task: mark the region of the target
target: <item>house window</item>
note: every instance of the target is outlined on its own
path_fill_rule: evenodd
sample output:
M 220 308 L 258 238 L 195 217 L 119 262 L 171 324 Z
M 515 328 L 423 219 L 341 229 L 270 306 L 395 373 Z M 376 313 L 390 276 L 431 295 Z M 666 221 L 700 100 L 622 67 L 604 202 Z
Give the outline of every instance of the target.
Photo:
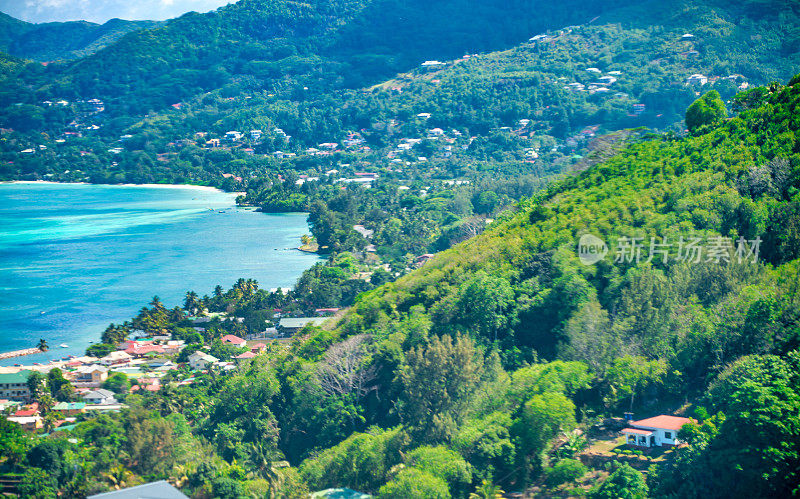
M 665 430 L 664 434 L 664 438 L 667 439 L 672 439 L 672 433 L 670 432 L 666 432 Z

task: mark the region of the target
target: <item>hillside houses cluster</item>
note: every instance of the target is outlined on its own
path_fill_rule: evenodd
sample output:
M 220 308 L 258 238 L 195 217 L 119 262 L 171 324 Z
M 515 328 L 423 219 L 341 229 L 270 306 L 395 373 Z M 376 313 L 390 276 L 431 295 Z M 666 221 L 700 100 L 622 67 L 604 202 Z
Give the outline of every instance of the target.
M 562 86 L 563 88 L 574 92 L 586 92 L 589 94 L 606 93 L 611 91 L 611 86 L 622 76 L 622 72 L 614 70 L 610 71 L 605 74 L 599 69 L 595 67 L 589 67 L 584 70 L 595 78 L 596 80 L 588 83 L 572 82 Z M 567 80 L 566 77 L 561 77 L 560 80 L 563 81 Z
M 28 430 L 38 430 L 45 427 L 45 418 L 55 417 L 55 429 L 72 425 L 85 414 L 120 410 L 125 407 L 123 398 L 112 390 L 109 380 L 112 376 L 125 375 L 132 385 L 124 393 L 161 391 L 164 378 L 168 373 L 175 373 L 168 379 L 181 385 L 193 384 L 196 375 L 213 368 L 223 373 L 234 371 L 239 363 L 256 357 L 268 348 L 267 341 L 290 337 L 308 325 L 321 325 L 335 309 L 320 310 L 320 317 L 280 318 L 277 326 L 247 340 L 229 333 L 219 338 L 221 343 L 234 348 L 233 353 L 229 350 L 230 360 L 219 359 L 212 354 L 211 346 L 204 346 L 188 355 L 180 355 L 187 346 L 183 340 L 175 340 L 168 336 L 160 336 L 127 340 L 117 345 L 117 349 L 102 357 L 72 356 L 43 365 L 0 367 L 0 415 Z M 35 372 L 41 373 L 46 385 L 47 373 L 57 367 L 75 391 L 71 400 L 58 402 L 51 408 L 40 407 L 29 385 L 29 378 Z M 202 316 L 190 318 L 199 332 L 212 317 Z M 238 322 L 237 318 L 223 317 Z

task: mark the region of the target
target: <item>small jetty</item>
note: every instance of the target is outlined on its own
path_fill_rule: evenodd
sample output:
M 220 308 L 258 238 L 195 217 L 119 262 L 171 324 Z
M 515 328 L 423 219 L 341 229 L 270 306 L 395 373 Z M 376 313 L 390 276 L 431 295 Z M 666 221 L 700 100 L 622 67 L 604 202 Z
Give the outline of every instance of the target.
M 0 360 L 16 357 L 24 356 L 43 352 L 38 348 L 30 348 L 8 352 L 0 353 Z

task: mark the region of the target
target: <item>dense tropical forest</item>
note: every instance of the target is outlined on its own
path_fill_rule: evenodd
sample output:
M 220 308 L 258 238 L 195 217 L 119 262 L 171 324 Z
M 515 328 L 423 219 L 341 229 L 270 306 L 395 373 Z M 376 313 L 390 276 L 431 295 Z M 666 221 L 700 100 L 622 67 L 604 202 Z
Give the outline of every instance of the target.
M 160 22 L 148 21 L 126 21 L 119 19 L 113 19 L 101 25 L 83 21 L 60 23 L 33 24 L 19 20 L 0 12 L 0 51 L 21 58 L 44 62 L 73 59 L 87 56 L 113 43 L 128 33 L 157 26 Z
M 186 342 L 157 391 L 147 391 L 125 374 L 113 374 L 102 384 L 127 406 L 119 412 L 79 416 L 73 427 L 52 432 L 54 404 L 77 399 L 60 370 L 28 379 L 49 436 L 39 438 L 0 417 L 0 476 L 15 483 L 20 497 L 75 497 L 165 479 L 192 497 L 306 497 L 313 491 L 344 487 L 382 498 L 494 498 L 516 493 L 554 497 L 791 497 L 800 493 L 800 303 L 800 74 L 800 8 L 791 0 L 629 2 L 571 1 L 561 3 L 363 0 L 297 2 L 244 0 L 207 14 L 190 13 L 158 25 L 120 23 L 31 25 L 0 17 L 0 77 L 0 180 L 191 183 L 243 192 L 237 202 L 269 212 L 308 211 L 310 230 L 302 247 L 326 256 L 289 290 L 267 291 L 245 275 L 229 289 L 187 291 L 184 307 L 168 308 L 156 297 L 131 320 L 109 326 L 86 354 L 102 358 L 135 333 Z M 597 450 L 624 414 L 679 414 L 693 419 L 678 432 L 684 444 L 657 456 L 615 447 Z M 341 309 L 321 327 L 310 326 L 242 361 L 244 350 L 220 338 L 259 334 L 282 317 L 302 317 Z M 192 370 L 185 362 L 199 350 L 236 368 Z M 603 244 L 602 259 L 586 261 L 585 238 Z

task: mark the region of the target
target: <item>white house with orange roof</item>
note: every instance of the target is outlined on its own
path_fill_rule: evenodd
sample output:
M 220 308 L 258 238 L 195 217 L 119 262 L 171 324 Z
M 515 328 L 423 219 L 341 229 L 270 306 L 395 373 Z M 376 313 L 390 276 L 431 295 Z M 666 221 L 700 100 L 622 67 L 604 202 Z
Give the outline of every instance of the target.
M 620 431 L 626 438 L 626 444 L 642 447 L 651 447 L 668 445 L 671 446 L 681 443 L 677 437 L 678 431 L 686 424 L 694 421 L 689 418 L 665 415 L 660 415 L 654 417 L 636 421 L 628 422 L 631 427 Z

